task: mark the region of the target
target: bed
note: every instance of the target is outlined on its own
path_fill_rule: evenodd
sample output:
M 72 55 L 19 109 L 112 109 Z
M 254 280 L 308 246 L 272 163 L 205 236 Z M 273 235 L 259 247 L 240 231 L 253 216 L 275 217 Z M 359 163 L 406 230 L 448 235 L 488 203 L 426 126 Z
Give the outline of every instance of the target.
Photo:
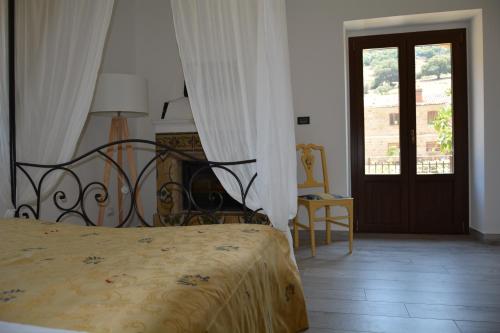
M 18 203 L 13 196 L 16 218 L 0 220 L 0 331 L 44 332 L 43 328 L 67 330 L 73 332 L 192 332 L 300 332 L 308 328 L 306 308 L 299 273 L 290 256 L 289 244 L 283 233 L 263 223 L 261 209 L 249 209 L 246 205 L 246 198 L 257 174 L 245 182 L 238 177 L 237 168 L 256 161 L 214 162 L 200 159 L 165 145 L 143 139 L 128 139 L 102 145 L 65 163 L 47 165 L 11 160 L 11 169 L 30 184 L 35 199 L 28 203 Z M 223 198 L 210 192 L 204 204 L 198 202 L 192 191 L 193 173 L 186 186 L 167 179 L 157 192 L 158 201 L 173 191 L 180 191 L 187 200 L 187 207 L 183 212 L 178 226 L 153 227 L 156 223 L 147 220 L 138 208 L 139 186 L 155 161 L 168 155 L 203 164 L 203 169 L 219 169 L 230 173 L 239 185 L 241 204 L 237 212 L 240 223 L 222 224 L 218 217 Z M 114 166 L 127 189 L 128 208 L 113 228 L 98 226 L 91 208 L 106 204 L 114 193 L 99 181 L 82 179 L 74 167 L 96 155 Z M 134 177 L 125 172 L 105 151 L 122 144 L 143 145 L 154 155 Z M 62 188 L 45 184 L 51 173 L 63 172 L 78 185 Z M 51 202 L 57 213 L 46 223 L 43 218 L 46 204 Z M 16 182 L 12 182 L 11 192 L 16 193 Z M 85 225 L 73 224 L 74 218 Z
M 302 288 L 298 271 L 289 256 L 289 246 L 283 234 L 269 226 L 242 224 L 155 228 L 132 228 L 118 229 L 60 224 L 21 219 L 0 220 L 0 321 L 88 332 L 296 332 L 306 329 L 308 325 Z

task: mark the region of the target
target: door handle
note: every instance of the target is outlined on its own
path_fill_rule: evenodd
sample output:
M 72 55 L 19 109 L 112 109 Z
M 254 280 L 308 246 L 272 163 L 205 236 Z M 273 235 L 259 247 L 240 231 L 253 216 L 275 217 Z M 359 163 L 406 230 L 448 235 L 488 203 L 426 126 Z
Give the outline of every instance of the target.
M 410 132 L 411 143 L 414 144 L 415 144 L 416 139 L 415 134 L 415 130 L 413 129 L 411 129 Z

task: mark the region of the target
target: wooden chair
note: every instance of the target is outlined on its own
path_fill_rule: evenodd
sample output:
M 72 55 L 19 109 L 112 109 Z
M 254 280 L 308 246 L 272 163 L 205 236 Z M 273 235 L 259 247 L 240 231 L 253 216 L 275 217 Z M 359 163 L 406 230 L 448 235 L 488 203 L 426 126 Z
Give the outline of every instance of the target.
M 316 255 L 315 244 L 315 231 L 314 222 L 324 221 L 326 225 L 326 244 L 331 244 L 331 224 L 339 225 L 348 228 L 349 234 L 349 253 L 352 253 L 353 239 L 353 223 L 354 219 L 353 206 L 354 201 L 353 198 L 336 195 L 329 193 L 329 184 L 325 150 L 323 146 L 312 144 L 299 144 L 295 147 L 300 154 L 302 164 L 305 170 L 306 178 L 305 182 L 298 185 L 298 189 L 317 188 L 323 187 L 324 193 L 317 193 L 310 195 L 303 195 L 298 197 L 298 207 L 305 206 L 307 210 L 309 219 L 309 226 L 304 225 L 298 221 L 298 214 L 293 221 L 294 231 L 294 246 L 297 250 L 299 246 L 299 227 L 310 231 L 310 236 L 312 256 Z M 314 172 L 315 158 L 314 151 L 319 151 L 321 156 L 323 181 L 321 183 L 314 178 Z M 339 216 L 331 216 L 331 208 L 337 206 L 344 207 L 347 211 L 347 215 Z M 325 209 L 325 217 L 316 217 L 316 211 L 321 208 Z M 348 220 L 348 222 L 341 222 L 341 220 Z

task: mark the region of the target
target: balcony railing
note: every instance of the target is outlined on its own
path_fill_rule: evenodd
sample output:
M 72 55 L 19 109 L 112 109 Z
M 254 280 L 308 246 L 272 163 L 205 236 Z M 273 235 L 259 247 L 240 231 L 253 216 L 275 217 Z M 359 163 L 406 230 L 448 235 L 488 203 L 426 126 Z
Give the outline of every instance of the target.
M 437 156 L 417 156 L 417 174 L 449 174 L 453 173 L 453 155 L 441 155 Z M 400 174 L 401 170 L 401 165 L 398 157 L 384 156 L 372 157 L 366 160 L 365 165 L 365 174 L 370 175 L 387 175 Z

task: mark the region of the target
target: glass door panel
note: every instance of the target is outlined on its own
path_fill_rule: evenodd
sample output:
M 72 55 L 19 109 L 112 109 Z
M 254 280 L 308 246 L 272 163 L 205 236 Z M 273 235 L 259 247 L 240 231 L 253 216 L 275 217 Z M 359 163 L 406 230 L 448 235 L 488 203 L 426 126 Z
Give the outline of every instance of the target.
M 363 62 L 364 118 L 364 145 L 365 175 L 383 175 L 400 174 L 401 170 L 400 151 L 400 105 L 398 51 L 397 47 L 364 49 L 362 54 Z
M 452 48 L 450 43 L 442 44 L 415 45 L 415 81 L 416 121 L 416 133 L 411 133 L 412 139 L 416 145 L 416 169 L 418 175 L 435 174 L 454 174 L 454 149 L 453 126 L 452 83 L 452 65 L 451 56 Z

